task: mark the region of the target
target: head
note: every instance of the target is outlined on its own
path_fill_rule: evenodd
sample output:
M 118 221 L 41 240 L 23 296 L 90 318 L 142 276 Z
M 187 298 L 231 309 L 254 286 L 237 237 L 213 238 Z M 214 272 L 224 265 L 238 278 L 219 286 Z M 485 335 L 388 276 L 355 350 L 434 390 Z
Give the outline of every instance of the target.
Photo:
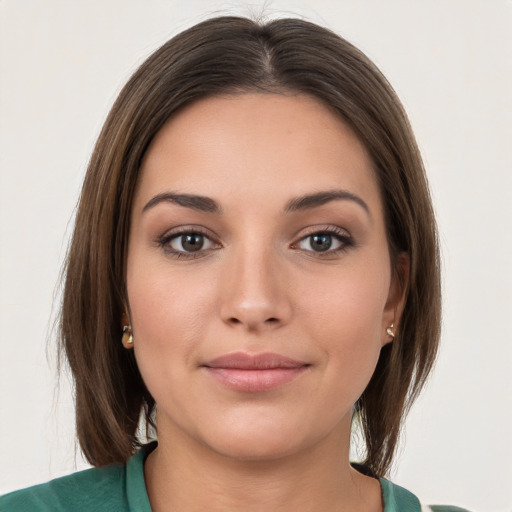
M 380 198 L 391 276 L 401 285 L 402 297 L 393 320 L 396 328 L 393 341 L 383 346 L 371 378 L 354 405 L 354 417 L 360 422 L 366 445 L 365 463 L 378 474 L 384 474 L 391 464 L 403 418 L 419 392 L 434 362 L 439 336 L 440 314 L 440 283 L 436 227 L 422 162 L 408 120 L 393 90 L 377 68 L 357 49 L 330 31 L 300 20 L 277 20 L 261 25 L 247 19 L 226 17 L 208 20 L 178 35 L 150 56 L 124 87 L 109 114 L 92 155 L 80 199 L 73 238 L 68 256 L 61 320 L 61 341 L 75 378 L 78 438 L 85 455 L 92 464 L 101 465 L 127 459 L 137 444 L 137 429 L 141 413 L 149 423 L 156 403 L 142 378 L 133 351 L 126 351 L 120 343 L 123 322 L 131 315 L 127 282 L 131 221 L 145 159 L 153 142 L 164 133 L 162 129 L 189 108 L 213 98 L 233 98 L 259 94 L 312 99 L 346 126 L 367 154 Z

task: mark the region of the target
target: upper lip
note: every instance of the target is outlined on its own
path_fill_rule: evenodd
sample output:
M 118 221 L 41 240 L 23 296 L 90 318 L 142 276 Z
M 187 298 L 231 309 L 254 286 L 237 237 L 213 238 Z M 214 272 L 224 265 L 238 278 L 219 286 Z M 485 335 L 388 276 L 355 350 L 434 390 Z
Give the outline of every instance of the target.
M 274 353 L 270 353 L 250 354 L 242 352 L 237 352 L 224 355 L 205 362 L 202 366 L 214 368 L 250 370 L 261 370 L 281 368 L 297 368 L 307 366 L 309 364 L 299 361 Z

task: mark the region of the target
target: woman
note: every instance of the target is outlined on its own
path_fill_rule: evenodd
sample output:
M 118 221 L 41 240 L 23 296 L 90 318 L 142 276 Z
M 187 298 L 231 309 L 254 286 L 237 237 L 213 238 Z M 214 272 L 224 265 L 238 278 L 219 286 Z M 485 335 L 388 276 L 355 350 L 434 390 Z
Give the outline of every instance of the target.
M 75 379 L 78 440 L 86 457 L 96 468 L 5 496 L 0 500 L 1 510 L 253 510 L 420 511 L 416 496 L 384 479 L 393 459 L 403 417 L 418 394 L 434 362 L 439 337 L 440 289 L 436 227 L 421 159 L 404 111 L 387 81 L 362 53 L 328 30 L 300 20 L 276 20 L 264 25 L 242 18 L 223 17 L 206 21 L 180 34 L 154 53 L 131 78 L 115 103 L 97 142 L 85 180 L 68 258 L 60 327 L 62 345 Z M 349 465 L 350 431 L 360 425 L 367 450 L 360 465 Z M 155 427 L 159 441 L 141 446 L 140 415 L 147 428 Z

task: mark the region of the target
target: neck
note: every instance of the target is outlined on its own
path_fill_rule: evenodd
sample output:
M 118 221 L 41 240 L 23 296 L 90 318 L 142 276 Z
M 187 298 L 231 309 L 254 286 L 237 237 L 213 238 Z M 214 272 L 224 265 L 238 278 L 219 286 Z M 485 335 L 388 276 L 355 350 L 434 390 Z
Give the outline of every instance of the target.
M 163 433 L 159 433 L 159 446 L 149 455 L 144 468 L 146 484 L 153 512 L 169 512 L 177 510 L 197 511 L 202 510 L 229 512 L 243 510 L 248 512 L 266 510 L 281 512 L 295 511 L 382 512 L 380 484 L 377 480 L 364 476 L 351 468 L 348 462 L 349 437 L 343 432 L 334 432 L 331 439 L 324 439 L 308 449 L 274 459 L 256 460 L 243 460 L 231 458 L 215 452 L 194 440 L 173 432 L 169 438 Z

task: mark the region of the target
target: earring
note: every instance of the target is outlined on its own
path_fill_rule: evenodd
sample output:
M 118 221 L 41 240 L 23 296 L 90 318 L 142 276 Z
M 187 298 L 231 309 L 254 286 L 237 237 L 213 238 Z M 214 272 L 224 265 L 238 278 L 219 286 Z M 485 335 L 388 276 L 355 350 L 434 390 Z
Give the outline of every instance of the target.
M 124 325 L 123 328 L 122 342 L 124 347 L 128 349 L 132 348 L 133 344 L 133 338 L 132 329 L 130 325 Z
M 390 336 L 393 340 L 395 338 L 394 327 L 394 323 L 390 323 L 392 324 L 386 329 L 386 334 Z

